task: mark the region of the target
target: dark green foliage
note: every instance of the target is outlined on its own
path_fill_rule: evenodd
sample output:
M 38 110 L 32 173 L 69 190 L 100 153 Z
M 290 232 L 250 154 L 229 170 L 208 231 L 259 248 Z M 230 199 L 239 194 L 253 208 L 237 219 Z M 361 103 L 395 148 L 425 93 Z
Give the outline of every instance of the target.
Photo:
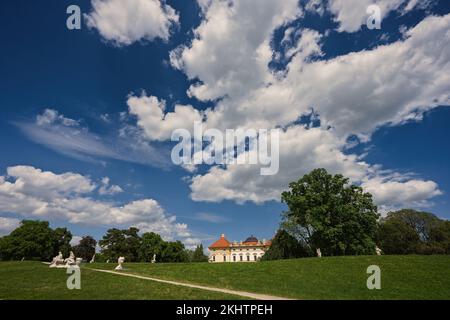
M 157 261 L 161 262 L 169 263 L 182 262 L 188 262 L 189 258 L 184 246 L 180 241 L 175 241 L 177 242 L 164 242 L 161 256 L 160 260 Z
M 101 253 L 96 253 L 95 256 L 95 263 L 103 263 L 107 262 L 107 260 L 105 256 Z
M 289 209 L 285 214 L 285 218 L 291 225 L 296 226 L 299 233 L 297 236 L 310 246 L 311 250 L 319 247 L 324 255 L 357 255 L 374 253 L 378 214 L 377 208 L 373 203 L 371 194 L 363 192 L 362 188 L 349 184 L 349 179 L 339 175 L 329 175 L 325 169 L 316 169 L 296 182 L 292 182 L 289 186 L 290 190 L 282 193 L 282 201 L 287 204 Z
M 138 261 L 140 245 L 141 245 L 141 240 L 138 234 L 139 229 L 133 227 L 123 230 L 115 229 L 117 228 L 109 229 L 100 242 L 99 243 L 102 248 L 102 252 L 106 259 L 110 259 L 111 261 L 115 261 L 121 256 L 125 257 L 126 261 L 131 262 L 136 262 Z
M 145 262 L 150 262 L 153 257 L 153 253 L 157 255 L 157 262 L 188 262 L 188 255 L 183 245 L 180 241 L 172 242 L 165 242 L 158 234 L 152 233 L 145 233 L 141 238 L 138 233 L 139 229 L 133 227 L 126 230 L 110 229 L 99 243 L 102 248 L 102 253 L 105 258 L 115 262 L 120 256 L 124 256 L 127 262 L 136 262 L 140 261 Z
M 419 237 L 413 228 L 405 223 L 399 220 L 395 219 L 391 219 L 381 223 L 378 232 L 378 239 L 379 245 L 382 250 L 384 254 L 410 254 L 415 253 L 420 242 Z
M 139 261 L 144 262 L 150 262 L 155 254 L 157 261 L 162 256 L 162 252 L 164 247 L 164 241 L 159 234 L 151 232 L 152 233 L 144 233 L 141 238 L 141 242 L 138 253 L 139 255 Z
M 402 210 L 388 213 L 386 218 L 381 219 L 378 234 L 378 240 L 380 247 L 385 254 L 410 254 L 414 253 L 421 254 L 450 254 L 450 222 L 442 220 L 430 213 L 426 212 L 422 212 L 410 209 L 402 209 Z
M 80 240 L 79 244 L 73 247 L 72 249 L 76 257 L 80 257 L 84 259 L 86 261 L 90 261 L 95 253 L 97 241 L 92 237 L 90 236 L 85 236 Z
M 59 250 L 70 251 L 70 243 L 72 236 L 68 230 L 59 228 L 55 230 L 51 229 L 48 222 L 44 221 L 39 221 L 23 220 L 20 226 L 8 235 L 0 239 L 0 258 L 3 260 L 20 260 L 23 258 L 27 260 L 40 260 L 49 261 L 56 255 Z
M 69 256 L 71 249 L 70 241 L 72 240 L 72 235 L 70 231 L 66 228 L 56 228 L 54 231 L 55 236 L 55 240 L 54 255 L 55 255 L 60 251 L 62 252 L 63 256 Z
M 204 253 L 204 249 L 202 244 L 201 244 L 196 247 L 196 249 L 192 252 L 192 256 L 190 259 L 191 262 L 208 262 L 208 258 Z
M 291 235 L 286 231 L 281 229 L 277 233 L 272 241 L 270 249 L 266 252 L 262 258 L 263 261 L 273 260 L 292 259 L 309 256 L 308 249 L 299 241 Z

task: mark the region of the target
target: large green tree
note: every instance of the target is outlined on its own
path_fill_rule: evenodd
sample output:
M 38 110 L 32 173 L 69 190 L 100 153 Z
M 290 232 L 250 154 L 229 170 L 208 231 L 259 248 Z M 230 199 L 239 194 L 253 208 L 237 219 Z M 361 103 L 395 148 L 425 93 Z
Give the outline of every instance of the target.
M 282 201 L 287 204 L 289 210 L 285 213 L 285 217 L 292 224 L 297 226 L 301 236 L 312 249 L 320 248 L 324 255 L 343 255 L 374 254 L 378 215 L 377 208 L 373 202 L 371 194 L 365 193 L 361 187 L 349 183 L 349 179 L 339 174 L 331 175 L 324 169 L 316 169 L 299 180 L 289 184 L 289 190 L 282 193 Z
M 308 249 L 303 246 L 301 242 L 287 232 L 286 230 L 280 229 L 275 236 L 269 249 L 262 258 L 262 260 L 271 260 L 292 259 L 296 258 L 305 257 L 309 255 Z
M 388 220 L 381 222 L 379 227 L 378 234 L 378 243 L 384 254 L 411 254 L 417 252 L 420 243 L 420 239 L 418 235 L 414 229 L 403 221 L 396 219 L 388 219 Z
M 78 245 L 74 246 L 72 249 L 76 257 L 80 257 L 86 261 L 90 261 L 94 255 L 95 254 L 97 242 L 93 237 L 89 236 L 83 236 Z
M 386 217 L 381 219 L 378 234 L 378 241 L 383 252 L 387 254 L 409 254 L 413 253 L 422 254 L 441 254 L 450 253 L 450 222 L 440 219 L 435 215 L 431 213 L 409 209 L 404 209 L 397 211 L 388 213 Z
M 57 228 L 54 230 L 55 244 L 54 251 L 54 255 L 55 255 L 60 251 L 64 256 L 68 256 L 70 252 L 71 248 L 70 241 L 71 243 L 72 237 L 72 233 L 66 228 Z
M 20 226 L 13 231 L 8 235 L 0 239 L 0 258 L 3 260 L 20 260 L 24 258 L 28 260 L 41 260 L 48 261 L 52 259 L 58 250 L 63 250 L 60 246 L 64 246 L 71 238 L 71 234 L 63 229 L 57 229 L 57 232 L 49 227 L 49 223 L 46 221 L 39 221 L 23 220 Z
M 208 255 L 207 257 L 204 253 L 204 249 L 202 244 L 201 244 L 196 247 L 192 254 L 191 261 L 192 262 L 208 262 Z
M 141 244 L 141 240 L 139 234 L 139 229 L 132 227 L 128 229 L 121 230 L 114 228 L 107 231 L 102 240 L 99 241 L 99 243 L 102 248 L 102 252 L 106 259 L 117 260 L 121 256 L 125 257 L 126 261 L 130 262 L 134 262 L 139 261 L 139 249 Z
M 141 242 L 138 253 L 140 261 L 145 262 L 150 262 L 156 253 L 156 260 L 159 261 L 161 257 L 164 246 L 164 241 L 159 234 L 151 232 L 149 233 L 144 233 L 141 238 Z
M 179 241 L 174 241 L 176 242 L 164 242 L 161 258 L 161 262 L 171 263 L 180 262 L 188 262 L 189 260 L 188 254 L 183 244 Z

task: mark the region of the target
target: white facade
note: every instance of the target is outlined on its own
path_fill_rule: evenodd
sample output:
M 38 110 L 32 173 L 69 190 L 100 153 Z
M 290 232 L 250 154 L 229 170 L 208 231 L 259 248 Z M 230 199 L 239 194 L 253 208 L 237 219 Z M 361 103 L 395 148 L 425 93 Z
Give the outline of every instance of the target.
M 245 242 L 229 242 L 223 234 L 220 239 L 214 243 L 209 248 L 209 262 L 213 263 L 236 262 L 258 262 L 261 258 L 270 247 L 271 241 L 260 241 L 253 237 L 249 237 Z

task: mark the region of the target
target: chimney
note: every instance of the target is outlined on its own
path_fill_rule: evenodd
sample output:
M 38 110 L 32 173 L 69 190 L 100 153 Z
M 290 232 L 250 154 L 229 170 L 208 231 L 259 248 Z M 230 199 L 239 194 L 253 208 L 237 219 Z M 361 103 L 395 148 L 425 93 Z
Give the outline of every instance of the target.
M 225 234 L 221 234 L 221 238 L 225 238 Z

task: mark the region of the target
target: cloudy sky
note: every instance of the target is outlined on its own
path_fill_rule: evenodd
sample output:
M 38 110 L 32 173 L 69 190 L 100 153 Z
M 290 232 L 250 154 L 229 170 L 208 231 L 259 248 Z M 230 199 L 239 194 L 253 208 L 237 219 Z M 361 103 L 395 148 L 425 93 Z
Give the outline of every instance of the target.
M 53 226 L 68 226 L 77 237 L 89 234 L 99 239 L 107 228 L 137 226 L 142 230 L 160 233 L 166 240 L 181 239 L 188 247 L 201 242 L 207 245 L 224 232 L 232 240 L 242 240 L 251 234 L 268 239 L 276 232 L 281 212 L 286 209 L 280 202 L 280 194 L 291 181 L 318 167 L 343 174 L 372 193 L 381 212 L 407 207 L 425 209 L 449 220 L 450 164 L 450 72 L 450 5 L 445 0 L 316 0 L 310 1 L 288 0 L 132 0 L 34 1 L 17 0 L 0 2 L 0 76 L 0 234 L 7 234 L 24 218 L 49 220 Z M 170 157 L 174 143 L 170 141 L 173 130 L 181 128 L 192 130 L 194 121 L 202 121 L 205 128 L 230 129 L 280 129 L 280 172 L 275 176 L 261 176 L 259 165 L 199 166 L 180 167 L 173 164 Z M 67 7 L 73 4 L 80 6 L 82 17 L 81 30 L 67 30 Z M 367 29 L 367 8 L 374 3 L 381 9 L 381 29 Z

